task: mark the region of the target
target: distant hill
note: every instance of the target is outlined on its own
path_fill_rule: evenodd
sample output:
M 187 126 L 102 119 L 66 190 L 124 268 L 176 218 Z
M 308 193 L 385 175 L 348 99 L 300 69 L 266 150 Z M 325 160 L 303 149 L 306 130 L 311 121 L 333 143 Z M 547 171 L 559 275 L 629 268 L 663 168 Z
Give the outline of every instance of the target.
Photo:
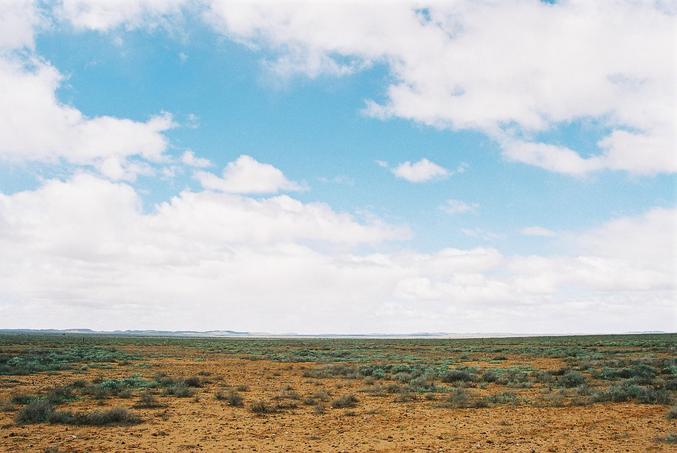
M 541 334 L 535 333 L 529 334 L 519 333 L 448 333 L 442 332 L 398 334 L 310 334 L 284 333 L 280 334 L 261 332 L 250 332 L 226 330 L 193 331 L 133 330 L 98 331 L 84 328 L 75 328 L 73 329 L 0 329 L 0 334 L 62 334 L 132 336 L 157 337 L 224 338 L 242 337 L 261 338 L 369 338 L 398 339 L 415 338 L 446 339 L 499 338 L 565 336 L 592 335 L 663 334 L 668 333 L 663 331 L 637 332 L 626 332 L 614 334 L 577 333 L 555 334 Z
M 222 337 L 245 336 L 251 336 L 252 334 L 248 332 L 242 332 L 226 330 L 200 331 L 172 331 L 150 330 L 125 330 L 103 331 L 97 331 L 90 329 L 0 329 L 0 333 L 24 333 L 28 334 L 33 333 L 56 334 L 80 334 L 103 335 L 128 336 L 166 336 L 189 337 Z

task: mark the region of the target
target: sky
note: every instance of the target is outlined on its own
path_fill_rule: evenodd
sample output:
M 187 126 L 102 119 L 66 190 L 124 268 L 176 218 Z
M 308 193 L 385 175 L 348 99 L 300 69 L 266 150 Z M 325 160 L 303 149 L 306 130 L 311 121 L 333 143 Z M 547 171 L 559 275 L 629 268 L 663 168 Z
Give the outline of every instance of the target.
M 89 328 L 93 329 L 228 330 L 277 333 L 603 333 L 677 330 L 677 10 L 673 2 L 628 0 L 604 1 L 286 2 L 203 0 L 9 0 L 0 3 L 0 328 Z

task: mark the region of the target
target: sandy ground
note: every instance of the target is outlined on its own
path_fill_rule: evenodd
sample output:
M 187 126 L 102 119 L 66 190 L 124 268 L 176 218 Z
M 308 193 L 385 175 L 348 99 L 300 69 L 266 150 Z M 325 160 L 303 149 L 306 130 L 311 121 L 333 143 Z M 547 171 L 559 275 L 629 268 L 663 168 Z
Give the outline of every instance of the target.
M 209 373 L 209 383 L 197 390 L 196 398 L 157 397 L 168 406 L 156 409 L 130 409 L 143 418 L 143 423 L 134 426 L 112 427 L 84 427 L 41 424 L 20 426 L 14 423 L 12 412 L 0 412 L 0 452 L 40 452 L 51 446 L 69 452 L 129 451 L 150 452 L 268 452 L 424 452 L 508 451 L 529 452 L 572 452 L 576 451 L 625 452 L 676 451 L 675 447 L 658 440 L 677 431 L 676 421 L 666 419 L 667 406 L 632 404 L 597 404 L 581 407 L 543 407 L 507 406 L 473 409 L 454 409 L 437 407 L 435 401 L 394 402 L 394 395 L 372 396 L 358 391 L 365 386 L 361 380 L 304 378 L 303 370 L 314 366 L 309 364 L 243 360 L 221 355 L 211 358 L 153 359 L 145 362 L 149 368 L 139 368 L 135 362 L 109 369 L 90 369 L 86 375 L 68 372 L 11 377 L 19 382 L 5 380 L 0 389 L 0 399 L 16 392 L 34 393 L 79 379 L 126 377 L 136 373 L 149 378 L 161 370 L 173 376 L 192 376 L 201 371 Z M 304 406 L 300 400 L 298 408 L 265 415 L 255 415 L 248 407 L 253 400 L 272 400 L 286 386 L 290 386 L 303 397 L 324 389 L 334 398 L 352 392 L 360 399 L 356 408 L 334 409 L 327 405 L 326 414 L 316 414 L 312 406 Z M 214 393 L 225 385 L 248 384 L 249 390 L 241 393 L 245 400 L 245 408 L 232 407 L 214 398 Z M 74 410 L 92 410 L 117 406 L 132 408 L 134 399 L 108 399 L 101 405 L 90 399 L 78 400 L 63 407 Z

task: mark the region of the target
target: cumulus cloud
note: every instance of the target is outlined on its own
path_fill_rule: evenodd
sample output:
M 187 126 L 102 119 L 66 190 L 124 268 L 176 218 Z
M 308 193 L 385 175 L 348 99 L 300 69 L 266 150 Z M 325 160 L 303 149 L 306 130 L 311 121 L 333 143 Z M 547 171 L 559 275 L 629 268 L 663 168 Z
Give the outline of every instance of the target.
M 205 189 L 232 193 L 250 194 L 261 193 L 276 193 L 282 191 L 298 191 L 304 189 L 301 184 L 288 180 L 282 171 L 269 164 L 262 163 L 247 155 L 241 155 L 234 161 L 227 164 L 223 172 L 223 176 L 219 177 L 211 173 L 205 172 L 198 172 L 194 175 Z
M 592 230 L 570 233 L 576 243 L 570 256 L 509 256 L 492 247 L 446 248 L 426 253 L 365 250 L 381 242 L 406 239 L 409 231 L 377 221 L 364 222 L 319 203 L 303 203 L 285 195 L 260 199 L 208 191 L 185 191 L 168 201 L 145 209 L 137 191 L 130 185 L 81 174 L 65 181 L 51 180 L 34 190 L 0 196 L 0 317 L 3 327 L 70 327 L 83 324 L 95 328 L 226 328 L 298 332 L 501 331 L 507 323 L 518 332 L 606 331 L 638 329 L 670 329 L 674 327 L 675 273 L 673 232 L 677 221 L 676 209 L 653 209 L 637 216 L 616 219 Z
M 392 173 L 397 177 L 413 183 L 419 183 L 431 181 L 431 180 L 445 178 L 451 174 L 449 170 L 424 158 L 414 163 L 409 161 L 403 162 L 392 169 Z
M 677 95 L 675 88 L 674 42 L 675 10 L 659 2 L 612 1 L 592 2 L 573 0 L 553 3 L 533 1 L 513 2 L 473 1 L 422 3 L 397 2 L 385 8 L 379 3 L 286 3 L 272 6 L 267 2 L 249 2 L 233 7 L 227 1 L 213 0 L 204 16 L 216 30 L 235 40 L 272 50 L 276 55 L 268 66 L 313 77 L 323 73 L 343 75 L 377 63 L 385 63 L 393 76 L 383 102 L 368 101 L 365 113 L 381 118 L 398 117 L 441 128 L 481 130 L 497 140 L 510 158 L 554 171 L 576 175 L 606 169 L 645 174 L 677 171 L 677 161 L 674 157 Z M 610 132 L 598 142 L 598 156 L 584 159 L 579 151 L 532 139 L 534 135 L 578 120 L 597 119 Z
M 446 200 L 444 204 L 440 206 L 441 210 L 449 214 L 458 214 L 471 212 L 476 211 L 479 207 L 479 203 L 468 203 L 461 200 L 454 199 L 450 198 L 451 199 Z
M 55 95 L 62 78 L 61 74 L 54 67 L 39 59 L 33 57 L 29 62 L 13 57 L 0 57 L 0 96 L 3 100 L 0 110 L 0 158 L 11 161 L 29 161 L 58 163 L 60 159 L 73 164 L 110 166 L 116 160 L 120 167 L 125 167 L 127 159 L 134 156 L 153 162 L 161 161 L 168 141 L 162 133 L 175 126 L 171 114 L 163 113 L 142 122 L 108 116 L 87 117 L 75 108 L 61 103 Z
M 34 30 L 38 25 L 44 21 L 40 12 L 35 6 L 33 0 L 15 0 L 0 2 L 0 51 L 25 47 L 30 48 L 34 48 Z
M 12 162 L 30 162 L 65 163 L 95 167 L 107 176 L 116 179 L 133 179 L 136 175 L 150 172 L 147 162 L 160 162 L 168 142 L 163 133 L 176 126 L 170 113 L 159 113 L 144 121 L 113 117 L 105 115 L 90 117 L 86 116 L 75 107 L 61 103 L 56 94 L 63 80 L 62 74 L 53 66 L 32 52 L 34 30 L 45 12 L 37 9 L 33 2 L 20 2 L 4 2 L 0 9 L 0 24 L 11 24 L 6 28 L 0 27 L 0 60 L 0 159 Z

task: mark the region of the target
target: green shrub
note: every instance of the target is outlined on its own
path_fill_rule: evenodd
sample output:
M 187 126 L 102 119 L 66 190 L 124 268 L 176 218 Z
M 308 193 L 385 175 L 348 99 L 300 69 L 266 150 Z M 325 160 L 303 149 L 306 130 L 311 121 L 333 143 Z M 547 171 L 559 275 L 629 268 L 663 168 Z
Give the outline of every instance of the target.
M 241 395 L 234 391 L 230 391 L 226 393 L 219 391 L 215 394 L 215 398 L 220 401 L 226 401 L 230 406 L 237 407 L 243 407 L 243 399 Z
M 628 379 L 632 379 L 633 383 L 647 385 L 652 383 L 658 372 L 654 367 L 644 363 L 633 363 L 630 367 L 614 368 L 606 367 L 597 375 L 601 379 L 607 380 Z
M 666 381 L 664 387 L 665 385 L 666 390 L 675 391 L 677 390 L 677 378 L 671 378 Z
M 305 370 L 303 374 L 304 377 L 321 378 L 337 377 L 350 378 L 356 378 L 360 376 L 360 371 L 353 366 L 342 364 L 332 365 L 310 370 Z
M 488 403 L 483 399 L 473 399 L 469 393 L 463 388 L 458 388 L 447 398 L 445 402 L 441 404 L 443 407 L 462 408 L 477 408 L 488 407 Z
M 465 382 L 469 382 L 473 381 L 474 377 L 469 371 L 465 370 L 450 370 L 446 372 L 441 376 L 442 382 L 448 383 Z
M 251 404 L 250 409 L 253 413 L 260 414 L 264 414 L 273 412 L 273 411 L 272 407 L 265 402 L 258 400 L 260 401 L 255 401 Z
M 461 388 L 457 388 L 446 400 L 447 404 L 452 407 L 468 407 L 470 398 L 467 392 Z
M 135 415 L 130 413 L 127 409 L 118 407 L 107 410 L 91 412 L 92 413 L 75 413 L 68 411 L 55 411 L 50 414 L 48 421 L 55 424 L 63 424 L 92 426 L 121 425 L 127 425 L 140 423 L 140 418 Z
M 606 391 L 595 394 L 593 399 L 596 401 L 602 401 L 621 402 L 634 401 L 646 404 L 669 404 L 671 399 L 669 392 L 664 389 L 658 389 L 651 387 L 646 387 L 635 384 L 625 382 L 621 384 L 609 387 Z
M 488 397 L 484 398 L 484 401 L 490 404 L 507 404 L 514 405 L 518 403 L 520 399 L 517 395 L 511 392 L 502 392 L 504 393 L 495 394 Z
M 87 383 L 85 380 L 79 379 L 80 380 L 76 380 L 69 384 L 70 387 L 77 389 L 81 389 L 86 388 L 88 384 Z
M 163 372 L 158 372 L 154 377 L 154 382 L 155 380 L 157 386 L 164 387 L 168 387 L 172 386 L 176 384 L 176 380 L 170 377 L 165 373 Z
M 183 382 L 180 382 L 175 384 L 170 387 L 165 388 L 164 395 L 179 397 L 190 397 L 194 395 L 194 390 L 190 388 Z
M 24 351 L 17 355 L 11 355 L 0 354 L 0 375 L 23 375 L 41 372 L 56 371 L 70 369 L 76 364 L 80 363 L 103 362 L 114 362 L 118 360 L 132 359 L 137 358 L 111 348 L 103 348 L 87 345 L 79 345 L 60 349 L 48 348 L 31 349 Z
M 432 392 L 438 390 L 434 383 L 431 379 L 425 376 L 420 376 L 413 379 L 409 382 L 409 390 L 415 392 Z
M 46 397 L 51 403 L 55 405 L 68 401 L 75 399 L 75 395 L 71 387 L 67 386 L 63 386 L 61 387 L 56 387 L 49 390 Z
M 6 399 L 2 399 L 1 401 L 0 399 L 0 412 L 12 412 L 16 409 L 14 403 L 13 404 L 11 400 Z
M 631 371 L 633 381 L 639 384 L 647 385 L 652 384 L 654 379 L 658 373 L 656 369 L 649 365 L 643 363 L 639 363 L 632 366 Z
M 139 408 L 155 408 L 164 407 L 164 405 L 159 402 L 152 393 L 147 391 L 142 394 L 137 402 L 134 407 Z
M 31 394 L 18 393 L 18 394 L 11 395 L 10 400 L 13 404 L 24 405 L 28 404 L 39 398 L 35 395 Z
M 509 385 L 519 387 L 526 387 L 530 385 L 528 383 L 529 379 L 529 373 L 521 369 L 517 368 L 507 368 L 501 370 L 501 373 L 497 382 L 503 385 Z
M 395 399 L 395 402 L 403 403 L 404 402 L 412 402 L 417 400 L 417 398 L 416 394 L 406 391 L 397 395 Z
M 196 388 L 202 387 L 203 383 L 199 376 L 193 376 L 188 378 L 187 378 L 183 381 L 187 387 L 191 387 Z
M 294 390 L 291 386 L 286 386 L 275 399 L 285 399 L 300 400 L 301 398 L 300 394 Z
M 577 386 L 583 385 L 586 381 L 585 377 L 580 373 L 576 371 L 568 371 L 557 379 L 558 385 L 568 388 L 579 387 Z
M 333 408 L 351 408 L 356 406 L 359 401 L 356 396 L 352 394 L 348 394 L 333 400 L 331 404 Z
M 664 443 L 665 442 L 669 444 L 677 444 L 677 433 L 670 433 L 672 434 L 668 434 L 664 439 Z
M 492 383 L 497 382 L 497 381 L 499 377 L 495 371 L 489 370 L 487 371 L 486 371 L 482 374 L 481 379 L 483 382 Z
M 330 395 L 324 390 L 320 390 L 315 392 L 311 395 L 312 398 L 317 399 L 323 402 L 326 402 L 330 400 Z
M 531 373 L 530 376 L 531 379 L 536 382 L 545 384 L 549 384 L 555 381 L 555 377 L 548 371 L 538 370 Z
M 677 406 L 674 406 L 667 412 L 666 417 L 667 418 L 671 420 L 677 418 Z
M 47 422 L 54 410 L 52 404 L 45 399 L 37 399 L 30 402 L 21 409 L 16 416 L 16 422 L 20 424 L 26 424 Z

